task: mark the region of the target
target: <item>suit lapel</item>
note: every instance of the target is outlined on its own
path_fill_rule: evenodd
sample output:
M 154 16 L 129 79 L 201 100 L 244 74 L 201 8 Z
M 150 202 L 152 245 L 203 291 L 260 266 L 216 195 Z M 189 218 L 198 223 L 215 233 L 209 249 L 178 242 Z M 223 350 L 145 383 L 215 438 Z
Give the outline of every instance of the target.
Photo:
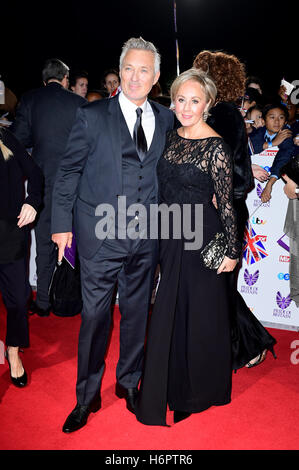
M 120 109 L 118 99 L 118 95 L 113 98 L 109 98 L 107 117 L 107 125 L 110 135 L 110 139 L 113 156 L 115 163 L 116 173 L 115 175 L 118 179 L 122 187 L 122 154 L 121 143 L 120 120 Z
M 113 156 L 115 163 L 116 173 L 115 175 L 122 186 L 122 155 L 121 142 L 120 119 L 120 112 L 121 112 L 118 100 L 118 96 L 109 99 L 107 117 L 107 127 L 110 134 L 110 139 Z M 145 158 L 149 158 L 151 154 L 153 154 L 158 157 L 162 154 L 165 143 L 165 134 L 164 123 L 159 110 L 154 101 L 149 101 L 155 116 L 155 129 L 152 141 L 149 149 Z

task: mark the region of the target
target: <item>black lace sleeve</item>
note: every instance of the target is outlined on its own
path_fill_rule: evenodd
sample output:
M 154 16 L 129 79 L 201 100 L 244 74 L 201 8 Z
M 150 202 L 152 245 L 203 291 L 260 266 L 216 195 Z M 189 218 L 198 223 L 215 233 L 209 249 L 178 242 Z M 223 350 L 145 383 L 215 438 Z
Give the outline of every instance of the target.
M 236 213 L 233 207 L 233 162 L 230 153 L 229 148 L 223 143 L 218 142 L 212 153 L 210 163 L 210 172 L 213 182 L 219 212 L 223 227 L 224 232 L 227 238 L 228 246 L 227 256 L 232 259 L 235 259 L 239 257 L 241 248 L 240 243 L 238 240 L 237 226 Z

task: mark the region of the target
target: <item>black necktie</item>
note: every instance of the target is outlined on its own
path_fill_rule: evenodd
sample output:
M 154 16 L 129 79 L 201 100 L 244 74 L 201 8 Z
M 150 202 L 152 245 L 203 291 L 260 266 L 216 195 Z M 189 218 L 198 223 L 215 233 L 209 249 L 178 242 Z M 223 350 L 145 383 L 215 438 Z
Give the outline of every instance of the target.
M 137 107 L 136 111 L 137 117 L 133 133 L 133 139 L 135 143 L 138 155 L 142 161 L 145 157 L 147 150 L 147 144 L 143 128 L 141 122 L 142 109 Z

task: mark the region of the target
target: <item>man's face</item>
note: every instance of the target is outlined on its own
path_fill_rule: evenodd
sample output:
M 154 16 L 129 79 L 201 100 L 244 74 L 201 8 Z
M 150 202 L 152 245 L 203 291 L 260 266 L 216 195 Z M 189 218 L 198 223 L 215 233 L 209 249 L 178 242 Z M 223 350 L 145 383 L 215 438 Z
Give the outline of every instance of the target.
M 154 66 L 154 54 L 150 51 L 135 49 L 130 49 L 125 56 L 123 60 L 122 67 L 120 71 L 121 81 L 121 87 L 123 92 L 128 99 L 138 106 L 140 106 L 145 100 L 153 85 L 158 81 L 160 73 L 158 71 L 155 75 Z
M 284 112 L 278 108 L 274 108 L 269 111 L 266 116 L 265 120 L 265 124 L 267 129 L 270 134 L 273 134 L 278 132 L 282 129 L 286 122 L 286 118 Z
M 66 74 L 61 82 L 61 85 L 66 89 L 68 89 L 69 85 L 69 76 L 67 75 Z M 44 84 L 46 85 L 45 81 Z

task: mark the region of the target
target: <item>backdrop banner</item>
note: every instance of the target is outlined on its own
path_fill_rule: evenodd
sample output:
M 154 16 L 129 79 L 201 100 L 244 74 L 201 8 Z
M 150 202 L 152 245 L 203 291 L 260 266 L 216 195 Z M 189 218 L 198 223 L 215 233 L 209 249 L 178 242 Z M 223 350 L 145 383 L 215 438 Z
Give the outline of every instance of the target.
M 289 264 L 290 258 L 288 237 L 283 232 L 288 203 L 288 199 L 283 191 L 284 183 L 280 178 L 272 187 L 272 196 L 269 202 L 261 203 L 261 194 L 266 184 L 255 181 L 255 188 L 249 193 L 246 201 L 249 213 L 249 217 L 245 231 L 244 238 L 242 266 L 238 279 L 238 289 L 248 306 L 256 317 L 266 326 L 275 328 L 299 330 L 299 310 L 290 297 L 289 274 Z M 278 148 L 274 148 L 252 156 L 252 162 L 270 171 Z

